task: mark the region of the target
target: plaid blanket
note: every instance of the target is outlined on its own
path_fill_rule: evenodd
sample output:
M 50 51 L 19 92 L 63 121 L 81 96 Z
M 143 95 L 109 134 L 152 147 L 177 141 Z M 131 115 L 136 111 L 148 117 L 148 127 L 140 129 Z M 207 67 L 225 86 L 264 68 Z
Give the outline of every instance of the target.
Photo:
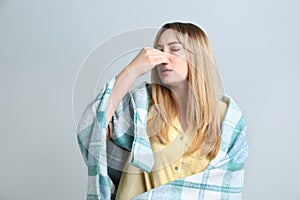
M 81 118 L 77 128 L 77 137 L 80 149 L 88 169 L 88 179 L 87 200 L 110 199 L 114 199 L 124 164 L 129 155 L 129 163 L 149 173 L 154 165 L 153 155 L 146 130 L 146 125 L 150 88 L 150 84 L 144 83 L 126 94 L 117 108 L 109 124 L 112 136 L 108 141 L 106 138 L 106 111 L 111 92 L 115 82 L 115 76 L 102 89 L 95 99 L 88 104 Z M 240 109 L 229 95 L 222 96 L 228 101 L 228 107 L 221 128 L 221 148 L 217 155 L 210 163 L 205 171 L 174 181 L 148 191 L 135 197 L 134 200 L 143 199 L 190 199 L 188 200 L 197 199 L 241 199 L 244 177 L 244 167 L 248 154 L 248 148 L 247 139 L 245 134 L 246 128 L 246 122 Z

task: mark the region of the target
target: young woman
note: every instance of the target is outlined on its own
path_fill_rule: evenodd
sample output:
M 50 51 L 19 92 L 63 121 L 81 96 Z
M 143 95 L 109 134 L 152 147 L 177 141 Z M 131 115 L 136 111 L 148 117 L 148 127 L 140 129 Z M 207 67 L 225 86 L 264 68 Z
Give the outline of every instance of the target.
M 152 48 L 148 47 L 142 49 L 139 53 L 119 74 L 104 87 L 97 99 L 89 105 L 84 114 L 79 125 L 78 138 L 79 143 L 89 169 L 89 184 L 88 199 L 98 198 L 135 199 L 198 199 L 240 199 L 243 183 L 243 169 L 248 153 L 247 141 L 245 136 L 246 126 L 245 120 L 240 110 L 231 97 L 222 93 L 221 82 L 219 78 L 214 57 L 207 36 L 201 28 L 191 23 L 174 22 L 163 25 L 157 34 Z M 137 78 L 151 71 L 151 84 L 144 84 L 130 93 L 129 89 Z M 96 120 L 88 123 L 89 115 L 93 115 Z M 91 145 L 93 140 L 97 143 L 96 147 Z

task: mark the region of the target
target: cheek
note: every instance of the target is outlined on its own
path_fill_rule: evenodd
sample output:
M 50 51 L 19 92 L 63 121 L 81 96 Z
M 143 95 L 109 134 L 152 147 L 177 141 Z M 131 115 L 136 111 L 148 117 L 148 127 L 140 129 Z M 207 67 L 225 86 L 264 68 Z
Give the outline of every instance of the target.
M 179 73 L 182 77 L 186 78 L 188 74 L 188 65 L 186 61 L 187 60 L 185 60 L 181 58 L 176 58 L 178 59 L 174 59 L 173 62 L 174 66 L 174 70 L 178 72 L 178 75 Z
M 185 63 L 182 65 L 182 72 L 183 78 L 185 78 L 186 79 L 188 75 L 188 66 L 187 62 L 183 62 Z
M 172 56 L 170 59 L 171 63 L 173 63 L 173 65 L 177 67 L 178 66 L 188 65 L 187 64 L 185 57 L 180 56 L 176 55 L 177 56 Z

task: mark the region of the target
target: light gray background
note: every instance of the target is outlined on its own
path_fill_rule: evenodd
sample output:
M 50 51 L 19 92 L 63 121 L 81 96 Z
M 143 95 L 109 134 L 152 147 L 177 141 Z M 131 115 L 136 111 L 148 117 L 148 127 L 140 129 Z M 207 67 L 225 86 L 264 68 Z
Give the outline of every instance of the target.
M 80 200 L 85 199 L 87 178 L 86 168 L 77 144 L 72 107 L 72 93 L 77 71 L 92 50 L 100 43 L 112 36 L 128 30 L 145 27 L 158 27 L 169 21 L 189 21 L 200 25 L 207 33 L 212 44 L 226 91 L 229 95 L 233 97 L 243 111 L 248 123 L 247 135 L 249 139 L 250 153 L 247 164 L 243 199 L 248 200 L 258 199 L 289 200 L 300 199 L 299 181 L 300 177 L 299 170 L 300 165 L 298 151 L 300 143 L 299 128 L 299 94 L 300 74 L 299 63 L 300 41 L 300 1 L 295 0 L 281 1 L 200 1 L 117 1 L 49 0 L 18 0 L 0 0 L 0 86 L 1 90 L 0 107 L 1 124 L 0 129 L 0 200 L 52 200 L 65 199 Z

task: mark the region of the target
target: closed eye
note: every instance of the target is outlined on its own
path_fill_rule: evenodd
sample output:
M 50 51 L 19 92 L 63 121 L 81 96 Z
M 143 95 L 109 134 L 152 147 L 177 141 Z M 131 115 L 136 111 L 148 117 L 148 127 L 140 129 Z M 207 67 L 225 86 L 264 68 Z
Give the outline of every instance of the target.
M 170 49 L 170 52 L 176 52 L 180 50 L 181 49 Z M 160 51 L 164 52 L 164 50 L 162 49 L 157 49 Z
M 179 48 L 174 49 L 176 48 L 172 49 L 171 48 L 169 52 L 176 52 L 182 50 Z M 158 49 L 157 47 L 157 50 L 164 52 L 164 50 L 162 49 Z M 167 50 L 166 52 L 168 52 Z

